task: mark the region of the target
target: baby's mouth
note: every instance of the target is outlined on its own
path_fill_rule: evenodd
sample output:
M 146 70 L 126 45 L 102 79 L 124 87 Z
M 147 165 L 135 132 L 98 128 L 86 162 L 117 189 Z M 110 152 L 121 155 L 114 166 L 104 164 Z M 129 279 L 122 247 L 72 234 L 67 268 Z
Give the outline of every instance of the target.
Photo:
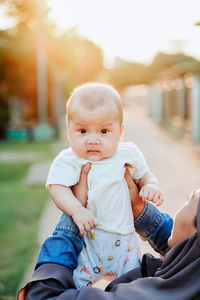
M 99 153 L 101 151 L 92 149 L 91 150 L 87 150 L 87 153 Z

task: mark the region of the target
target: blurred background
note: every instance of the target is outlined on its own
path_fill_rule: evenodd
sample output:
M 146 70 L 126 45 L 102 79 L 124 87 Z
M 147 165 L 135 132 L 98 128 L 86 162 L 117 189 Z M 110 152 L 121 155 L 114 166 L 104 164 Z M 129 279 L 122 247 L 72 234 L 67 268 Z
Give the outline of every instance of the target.
M 104 82 L 112 85 L 120 92 L 125 108 L 129 113 L 129 118 L 133 118 L 134 112 L 138 112 L 135 118 L 140 120 L 144 117 L 170 134 L 181 143 L 189 140 L 190 149 L 194 145 L 199 146 L 200 136 L 200 6 L 199 0 L 170 0 L 166 2 L 158 0 L 145 1 L 125 0 L 17 0 L 0 0 L 0 197 L 1 201 L 0 218 L 0 299 L 15 299 L 16 291 L 23 277 L 27 267 L 38 246 L 38 233 L 41 216 L 48 199 L 48 193 L 43 186 L 50 162 L 58 151 L 67 144 L 64 120 L 66 101 L 74 87 L 85 82 L 92 81 Z
M 91 81 L 107 82 L 115 86 L 120 92 L 129 87 L 124 101 L 135 101 L 133 95 L 141 96 L 145 90 L 147 94 L 156 93 L 157 100 L 149 98 L 147 105 L 150 112 L 158 121 L 185 131 L 191 131 L 190 109 L 191 88 L 198 85 L 200 66 L 200 51 L 198 17 L 199 2 L 194 0 L 189 5 L 187 1 L 171 1 L 165 6 L 162 1 L 139 2 L 127 0 L 125 2 L 112 0 L 108 1 L 74 1 L 32 0 L 28 1 L 16 0 L 0 0 L 0 133 L 0 138 L 34 140 L 48 138 L 58 134 L 59 120 L 60 115 L 64 113 L 66 100 L 74 87 L 84 82 Z M 199 139 L 197 132 L 190 132 L 195 139 Z M 136 85 L 144 85 L 141 87 L 129 88 Z M 162 103 L 163 97 L 168 99 Z

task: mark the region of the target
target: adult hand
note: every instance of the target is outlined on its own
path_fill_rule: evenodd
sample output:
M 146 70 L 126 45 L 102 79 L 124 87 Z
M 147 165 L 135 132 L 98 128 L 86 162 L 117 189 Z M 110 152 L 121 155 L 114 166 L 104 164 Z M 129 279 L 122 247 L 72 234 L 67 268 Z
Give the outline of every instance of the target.
M 85 208 L 87 203 L 88 195 L 87 197 L 88 192 L 87 177 L 89 172 L 91 168 L 91 165 L 92 164 L 88 163 L 82 167 L 80 175 L 80 179 L 78 183 L 76 185 L 72 187 L 72 191 L 75 197 L 81 202 L 83 206 L 80 206 L 75 212 L 72 216 L 73 219 L 80 231 L 80 233 L 83 237 L 85 229 L 88 232 L 94 227 L 98 225 L 98 221 L 97 220 L 89 210 Z
M 138 187 L 134 181 L 132 177 L 128 168 L 128 166 L 124 166 L 126 167 L 125 174 L 124 176 L 128 186 L 130 197 L 130 198 L 132 209 L 133 215 L 135 220 L 140 214 L 141 214 L 145 206 L 145 202 L 143 201 L 139 195 L 139 191 Z
M 139 196 L 139 191 L 137 186 L 132 177 L 128 168 L 128 166 L 126 166 L 125 174 L 124 177 L 127 183 L 129 191 L 132 210 L 134 218 L 135 219 L 141 214 L 145 206 L 145 204 Z M 86 206 L 87 202 L 87 192 L 88 194 L 87 177 L 89 172 L 91 168 L 91 164 L 87 162 L 87 164 L 83 166 L 81 171 L 79 183 L 72 187 L 72 190 L 75 197 L 81 202 L 83 206 Z
M 81 202 L 84 207 L 86 207 L 88 196 L 88 192 L 87 177 L 89 172 L 91 168 L 91 164 L 88 162 L 87 164 L 83 165 L 80 175 L 80 179 L 78 183 L 72 187 L 72 191 L 75 197 Z

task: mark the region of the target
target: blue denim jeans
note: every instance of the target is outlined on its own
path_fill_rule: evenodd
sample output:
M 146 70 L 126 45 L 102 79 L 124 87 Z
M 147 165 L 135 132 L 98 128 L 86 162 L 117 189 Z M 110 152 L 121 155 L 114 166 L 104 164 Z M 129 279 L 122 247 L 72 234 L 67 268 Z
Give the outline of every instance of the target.
M 146 201 L 145 207 L 143 211 L 140 215 L 135 221 L 135 225 L 136 231 L 141 235 L 142 239 L 148 241 L 149 243 L 156 252 L 158 252 L 163 255 L 165 254 L 168 246 L 168 240 L 171 234 L 173 224 L 173 220 L 171 216 L 168 214 L 164 212 L 159 211 L 156 206 L 155 206 L 150 202 Z
M 51 263 L 58 264 L 65 266 L 72 274 L 78 263 L 78 257 L 83 247 L 83 243 L 82 238 L 80 235 L 78 227 L 74 223 L 71 217 L 67 216 L 67 215 L 63 213 L 52 235 L 46 239 L 44 243 L 41 248 L 35 270 L 41 265 Z M 167 241 L 171 234 L 173 222 L 172 218 L 166 213 L 160 212 L 151 202 L 146 202 L 145 207 L 143 211 L 140 215 L 135 221 L 135 227 L 137 231 L 143 238 L 149 242 L 154 249 L 162 254 L 164 254 L 167 248 Z
M 73 221 L 71 217 L 63 213 L 61 216 L 59 221 L 52 235 L 47 238 L 43 244 L 40 251 L 36 265 L 35 270 L 41 265 L 47 264 L 51 263 L 58 264 L 65 266 L 73 274 L 73 270 L 77 267 L 78 263 L 78 257 L 83 247 L 83 243 L 82 238 L 76 225 Z

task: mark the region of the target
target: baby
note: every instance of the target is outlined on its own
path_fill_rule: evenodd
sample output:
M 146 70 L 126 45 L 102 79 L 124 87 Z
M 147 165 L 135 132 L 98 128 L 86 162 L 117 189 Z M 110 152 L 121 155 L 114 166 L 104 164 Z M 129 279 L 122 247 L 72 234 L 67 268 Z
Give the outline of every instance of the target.
M 75 89 L 67 103 L 67 120 L 68 134 L 71 147 L 62 151 L 55 159 L 50 168 L 46 184 L 50 191 L 50 194 L 58 208 L 72 217 L 83 236 L 84 246 L 80 256 L 78 266 L 74 273 L 74 278 L 78 288 L 93 283 L 101 277 L 115 278 L 134 268 L 139 267 L 141 255 L 138 240 L 134 228 L 134 223 L 128 187 L 124 178 L 125 166 L 129 167 L 132 177 L 140 189 L 140 196 L 143 201 L 149 200 L 159 206 L 164 200 L 157 180 L 148 167 L 141 152 L 133 142 L 121 142 L 124 130 L 123 119 L 123 111 L 120 96 L 111 86 L 102 84 L 86 84 Z M 82 203 L 73 195 L 71 187 L 79 182 L 79 178 L 82 166 L 89 162 L 91 166 L 88 176 L 88 198 L 87 203 Z

